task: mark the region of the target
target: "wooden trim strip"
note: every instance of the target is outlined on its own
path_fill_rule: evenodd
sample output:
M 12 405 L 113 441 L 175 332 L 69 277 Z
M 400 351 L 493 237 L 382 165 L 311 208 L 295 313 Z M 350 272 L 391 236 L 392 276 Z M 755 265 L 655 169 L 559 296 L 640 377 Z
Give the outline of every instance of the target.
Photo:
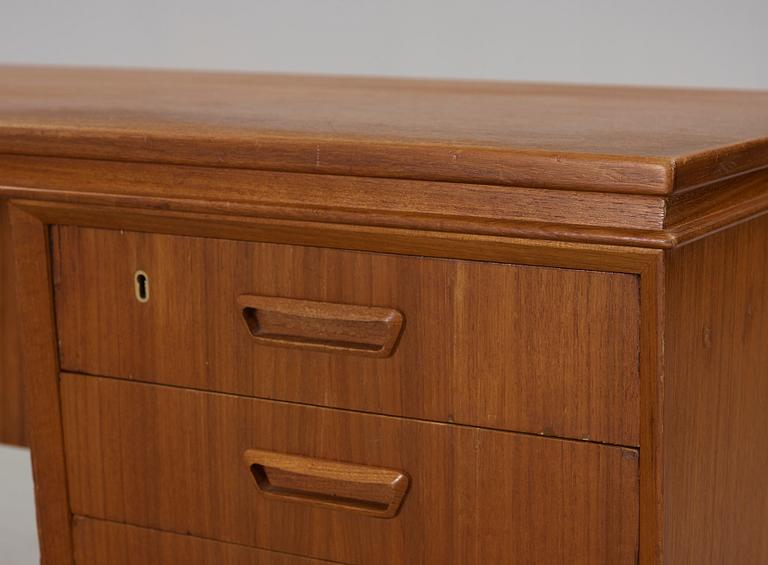
M 75 225 L 107 229 L 121 229 L 145 232 L 311 246 L 388 253 L 582 269 L 611 272 L 642 273 L 649 259 L 658 255 L 659 250 L 637 247 L 551 241 L 418 230 L 229 216 L 68 204 L 14 199 L 12 204 L 49 224 Z
M 271 172 L 74 160 L 0 156 L 0 197 L 102 206 L 209 214 L 240 217 L 408 229 L 547 240 L 668 249 L 768 212 L 768 169 L 666 197 L 427 182 L 299 174 L 276 174 Z
M 759 216 L 768 212 L 768 169 L 764 169 L 750 175 L 731 179 L 696 190 L 674 195 L 669 199 L 665 223 L 665 230 L 677 246 L 695 241 L 700 238 Z
M 662 444 L 664 396 L 663 377 L 663 362 L 664 346 L 662 329 L 664 322 L 664 252 L 660 252 L 646 263 L 640 274 L 640 345 L 639 356 L 640 378 L 640 529 L 639 565 L 658 565 L 663 563 L 663 460 Z
M 325 216 L 329 214 L 352 213 L 368 216 L 424 216 L 456 221 L 460 220 L 540 222 L 627 229 L 661 229 L 664 218 L 664 199 L 658 196 L 611 194 L 594 191 L 552 190 L 517 187 L 289 173 L 278 173 L 250 170 L 128 163 L 71 159 L 0 156 L 0 183 L 18 189 L 28 189 L 39 197 L 56 198 L 58 194 L 120 199 L 126 197 L 152 201 L 158 206 L 195 211 L 188 206 L 206 207 L 197 211 L 243 214 L 258 213 L 264 209 L 280 207 L 305 211 L 304 215 Z
M 566 242 L 622 245 L 652 248 L 668 248 L 673 246 L 674 237 L 663 231 L 648 231 L 572 225 L 541 222 L 499 221 L 476 219 L 455 219 L 436 216 L 397 216 L 369 213 L 308 211 L 304 208 L 274 207 L 251 204 L 248 213 L 234 215 L 229 208 L 211 213 L 218 215 L 244 219 L 283 220 L 316 223 L 344 224 L 352 226 L 396 228 L 506 237 L 525 238 Z M 191 201 L 171 201 L 108 195 L 84 196 L 77 194 L 42 191 L 35 189 L 19 189 L 0 186 L 0 194 L 9 198 L 59 203 L 80 203 L 88 205 L 154 210 L 208 214 L 217 207 L 206 203 Z

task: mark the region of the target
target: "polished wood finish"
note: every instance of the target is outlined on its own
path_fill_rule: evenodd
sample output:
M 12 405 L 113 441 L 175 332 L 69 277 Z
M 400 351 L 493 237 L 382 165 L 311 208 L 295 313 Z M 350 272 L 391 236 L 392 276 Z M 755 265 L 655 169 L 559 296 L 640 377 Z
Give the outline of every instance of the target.
M 768 340 L 768 216 L 757 219 L 671 252 L 666 264 L 665 389 L 664 445 L 665 525 L 664 545 L 666 563 L 737 563 L 741 565 L 760 565 L 768 562 Z
M 348 412 L 79 375 L 62 376 L 62 402 L 73 513 L 313 557 L 363 565 L 502 563 L 512 554 L 522 563 L 613 565 L 637 563 L 638 464 L 636 450 Z M 402 470 L 411 477 L 411 485 L 398 516 L 387 520 L 355 512 L 267 499 L 254 485 L 250 471 L 242 463 L 242 453 L 253 448 L 274 452 L 303 454 L 308 457 Z
M 74 521 L 75 558 L 78 565 L 283 565 L 328 565 L 332 562 L 300 557 L 183 535 L 78 517 Z
M 663 512 L 664 508 L 663 461 L 663 447 L 660 440 L 663 436 L 664 384 L 663 356 L 664 348 L 663 326 L 664 322 L 664 255 L 658 254 L 649 259 L 643 266 L 640 275 L 641 284 L 640 288 L 641 322 L 639 357 L 641 382 L 640 471 L 640 536 L 639 565 L 663 565 Z
M 594 270 L 604 272 L 643 273 L 648 264 L 661 254 L 660 250 L 635 247 L 481 235 L 372 226 L 258 218 L 140 209 L 133 209 L 24 200 L 14 200 L 15 205 L 47 223 L 98 228 L 216 238 L 390 253 L 414 256 L 422 256 Z
M 765 532 L 765 367 L 764 273 L 768 174 L 766 93 L 221 74 L 5 68 L 0 93 L 0 199 L 11 200 L 20 295 L 16 317 L 24 345 L 44 565 L 72 564 L 71 519 L 78 562 L 100 563 L 197 562 L 309 564 L 317 559 L 189 536 L 188 531 L 361 563 L 384 545 L 413 561 L 427 555 L 446 563 L 506 563 L 515 558 L 527 563 L 761 564 L 766 561 Z M 359 320 L 337 315 L 345 307 L 401 312 L 404 320 L 388 357 L 366 357 L 353 350 Z M 386 518 L 359 513 L 385 504 L 388 487 L 340 479 L 339 468 L 361 477 L 372 470 L 407 475 L 411 482 L 398 515 Z M 105 373 L 116 367 L 115 379 L 70 374 L 68 421 L 77 423 L 76 460 L 62 440 L 56 339 L 69 369 Z M 240 295 L 287 299 L 298 309 L 261 311 L 272 345 L 253 343 L 264 336 L 256 307 L 244 315 Z M 73 516 L 71 503 L 133 522 L 176 529 L 174 533 Z M 392 327 L 380 317 L 361 338 L 364 348 L 378 349 Z M 100 366 L 80 367 L 66 351 L 82 350 Z M 136 272 L 148 274 L 146 302 L 137 301 Z M 255 451 L 278 465 L 246 464 L 243 454 Z M 57 335 L 52 332 L 54 285 L 60 293 Z M 334 470 L 331 476 L 296 473 L 303 466 Z M 243 495 L 212 498 L 217 488 L 233 488 Z M 247 501 L 271 509 L 265 522 Z M 292 347 L 274 347 L 276 335 L 290 338 Z M 151 269 L 130 263 L 149 256 Z M 129 378 L 173 385 L 126 383 Z M 173 387 L 220 390 L 236 396 Z M 225 464 L 209 466 L 229 449 Z M 101 441 L 124 433 L 125 442 Z
M 639 389 L 638 366 L 639 302 L 637 278 L 633 275 L 454 261 L 288 246 L 61 227 L 56 243 L 56 294 L 62 366 L 65 370 L 426 419 L 636 446 L 639 433 Z M 237 299 L 245 293 L 398 310 L 406 323 L 394 354 L 389 359 L 276 347 L 255 340 L 245 326 Z M 134 273 L 140 269 L 148 274 L 153 296 L 145 305 L 134 298 Z
M 593 191 L 543 190 L 532 188 L 328 175 L 285 173 L 226 168 L 211 168 L 71 159 L 0 155 L 0 184 L 8 185 L 8 193 L 17 197 L 50 199 L 127 206 L 140 201 L 142 207 L 194 212 L 202 211 L 246 215 L 440 229 L 462 226 L 464 230 L 494 232 L 535 229 L 539 226 L 557 225 L 562 233 L 569 229 L 587 239 L 602 228 L 643 231 L 659 230 L 664 226 L 665 198 L 657 195 L 613 194 Z M 612 233 L 603 229 L 604 238 Z
M 241 295 L 237 301 L 247 328 L 257 344 L 303 349 L 331 353 L 342 353 L 380 357 L 390 357 L 404 325 L 402 313 L 392 308 L 386 308 L 266 296 Z
M 0 443 L 23 446 L 27 444 L 26 433 L 26 414 L 22 373 L 20 344 L 18 340 L 13 262 L 14 261 L 7 201 L 0 199 Z
M 382 518 L 392 518 L 397 514 L 410 485 L 410 479 L 407 474 L 399 471 L 343 462 L 326 460 L 257 449 L 248 449 L 243 455 L 245 463 L 251 471 L 259 488 L 264 495 L 275 500 L 304 503 L 327 508 L 361 513 Z
M 243 221 L 244 217 L 300 222 L 322 222 L 354 226 L 374 226 L 552 240 L 624 245 L 668 249 L 757 214 L 768 206 L 768 193 L 763 189 L 768 179 L 768 168 L 731 178 L 704 187 L 667 196 L 605 193 L 593 191 L 554 190 L 340 176 L 280 173 L 231 169 L 0 155 L 0 190 L 9 197 L 108 206 L 113 215 L 130 214 L 132 207 L 169 212 L 216 213 L 231 222 Z
M 47 226 L 34 217 L 11 205 L 9 211 L 14 247 L 17 308 L 19 320 L 19 338 L 24 347 L 24 360 L 23 369 L 25 392 L 28 398 L 29 443 L 32 449 L 32 468 L 35 482 L 38 534 L 41 562 L 46 565 L 73 565 L 73 551 L 71 533 L 71 516 L 68 493 L 59 391 L 57 346 L 52 287 L 49 233 Z
M 0 152 L 131 161 L 141 161 L 377 177 L 392 177 L 507 185 L 661 194 L 707 183 L 768 165 L 768 94 L 760 92 L 706 91 L 621 87 L 463 82 L 151 71 L 5 67 L 0 70 Z

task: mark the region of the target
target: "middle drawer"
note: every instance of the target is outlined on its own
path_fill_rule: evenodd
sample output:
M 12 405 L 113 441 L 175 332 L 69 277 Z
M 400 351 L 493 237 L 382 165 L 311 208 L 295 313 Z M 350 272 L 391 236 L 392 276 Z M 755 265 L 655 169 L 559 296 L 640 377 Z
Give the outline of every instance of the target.
M 507 563 L 593 565 L 636 565 L 639 511 L 638 451 L 632 449 L 412 420 L 79 375 L 63 375 L 61 389 L 69 494 L 74 514 L 354 565 L 478 565 Z
M 639 301 L 636 275 L 357 252 L 318 248 L 113 231 L 60 226 L 55 249 L 57 314 L 62 370 L 177 385 L 192 388 L 416 418 L 637 446 L 639 421 L 638 367 Z

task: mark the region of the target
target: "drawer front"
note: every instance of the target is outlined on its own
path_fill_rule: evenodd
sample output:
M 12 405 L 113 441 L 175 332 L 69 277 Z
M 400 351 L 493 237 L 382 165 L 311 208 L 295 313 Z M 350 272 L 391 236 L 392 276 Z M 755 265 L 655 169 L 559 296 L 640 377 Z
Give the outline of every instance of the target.
M 61 227 L 57 237 L 56 296 L 62 367 L 66 371 L 111 376 L 251 396 L 477 426 L 637 446 L 639 422 L 638 332 L 639 304 L 637 279 L 634 275 L 414 257 L 293 246 Z M 138 273 L 147 277 L 137 291 Z
M 76 565 L 330 565 L 331 562 L 300 557 L 183 535 L 78 517 L 73 522 L 73 538 Z
M 638 538 L 638 453 L 631 449 L 375 415 L 79 375 L 62 376 L 62 403 L 71 505 L 74 514 L 304 556 L 359 565 L 466 565 L 515 562 L 530 564 L 634 565 Z M 405 485 L 391 474 L 405 478 Z

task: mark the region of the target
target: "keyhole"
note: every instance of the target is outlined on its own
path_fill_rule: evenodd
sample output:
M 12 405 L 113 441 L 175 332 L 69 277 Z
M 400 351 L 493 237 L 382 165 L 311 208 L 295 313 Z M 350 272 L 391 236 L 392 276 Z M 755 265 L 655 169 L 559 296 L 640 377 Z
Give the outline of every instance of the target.
M 135 291 L 136 297 L 139 302 L 144 303 L 148 302 L 149 298 L 149 286 L 148 277 L 146 273 L 142 271 L 137 271 L 135 274 Z

